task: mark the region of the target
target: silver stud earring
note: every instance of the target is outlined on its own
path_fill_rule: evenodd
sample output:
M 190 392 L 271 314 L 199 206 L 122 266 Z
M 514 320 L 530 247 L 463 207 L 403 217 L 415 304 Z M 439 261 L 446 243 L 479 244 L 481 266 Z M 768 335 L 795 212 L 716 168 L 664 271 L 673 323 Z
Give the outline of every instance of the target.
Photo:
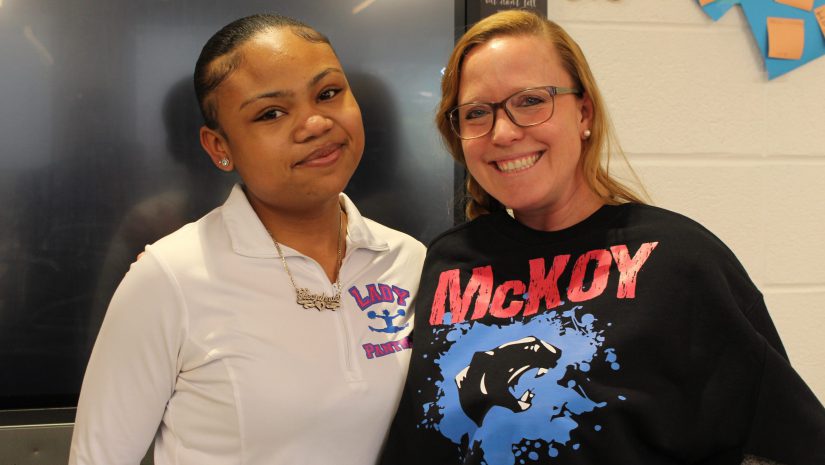
M 228 159 L 229 158 L 224 158 L 219 161 L 221 162 L 219 162 L 222 167 L 228 167 L 230 163 Z
M 583 139 L 586 140 L 590 138 L 592 133 L 591 132 L 589 129 L 585 129 L 583 133 Z

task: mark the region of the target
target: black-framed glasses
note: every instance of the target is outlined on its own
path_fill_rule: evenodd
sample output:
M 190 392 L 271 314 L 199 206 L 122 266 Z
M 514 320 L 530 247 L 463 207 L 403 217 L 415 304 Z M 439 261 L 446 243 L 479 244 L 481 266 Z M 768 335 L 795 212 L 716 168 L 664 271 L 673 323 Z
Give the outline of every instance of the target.
M 544 86 L 524 89 L 519 91 L 499 102 L 495 103 L 471 102 L 456 106 L 447 113 L 454 133 L 460 138 L 465 140 L 479 138 L 489 133 L 495 125 L 497 110 L 501 107 L 513 123 L 521 127 L 527 127 L 536 125 L 546 122 L 554 115 L 554 96 L 565 94 L 581 94 L 580 89 L 552 86 Z

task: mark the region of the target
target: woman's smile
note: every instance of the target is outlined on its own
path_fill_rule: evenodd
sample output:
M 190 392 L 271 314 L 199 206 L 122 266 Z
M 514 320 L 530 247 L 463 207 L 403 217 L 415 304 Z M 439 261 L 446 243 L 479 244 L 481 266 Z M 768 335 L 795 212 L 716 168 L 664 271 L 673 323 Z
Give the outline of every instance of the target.
M 502 160 L 497 160 L 491 163 L 501 172 L 507 174 L 518 173 L 529 169 L 534 166 L 543 155 L 545 151 L 539 151 L 527 155 L 510 158 Z
M 307 157 L 294 164 L 293 167 L 325 167 L 334 164 L 341 156 L 345 144 L 341 143 L 328 143 L 311 152 Z

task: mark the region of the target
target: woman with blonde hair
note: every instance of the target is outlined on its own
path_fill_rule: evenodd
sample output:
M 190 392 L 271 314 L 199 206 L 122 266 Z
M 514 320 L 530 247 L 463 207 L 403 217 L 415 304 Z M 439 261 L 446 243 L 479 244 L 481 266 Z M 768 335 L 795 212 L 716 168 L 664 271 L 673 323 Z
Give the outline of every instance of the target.
M 468 222 L 445 232 L 431 243 L 425 261 L 415 319 L 415 341 L 407 382 L 382 460 L 385 465 L 440 464 L 740 464 L 748 455 L 794 465 L 825 463 L 825 410 L 790 365 L 761 294 L 731 251 L 707 229 L 680 215 L 646 204 L 607 170 L 610 153 L 619 154 L 597 84 L 578 45 L 557 24 L 525 11 L 505 11 L 478 22 L 458 41 L 444 74 L 437 124 L 454 158 L 468 169 Z

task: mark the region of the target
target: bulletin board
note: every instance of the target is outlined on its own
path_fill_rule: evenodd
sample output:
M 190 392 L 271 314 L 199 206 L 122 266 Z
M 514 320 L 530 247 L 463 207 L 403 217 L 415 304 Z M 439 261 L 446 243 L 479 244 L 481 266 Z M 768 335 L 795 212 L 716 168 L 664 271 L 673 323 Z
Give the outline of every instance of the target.
M 719 19 L 738 4 L 743 10 L 749 26 L 764 59 L 768 78 L 772 79 L 787 73 L 810 61 L 825 55 L 825 0 L 696 0 L 706 13 L 715 21 Z

